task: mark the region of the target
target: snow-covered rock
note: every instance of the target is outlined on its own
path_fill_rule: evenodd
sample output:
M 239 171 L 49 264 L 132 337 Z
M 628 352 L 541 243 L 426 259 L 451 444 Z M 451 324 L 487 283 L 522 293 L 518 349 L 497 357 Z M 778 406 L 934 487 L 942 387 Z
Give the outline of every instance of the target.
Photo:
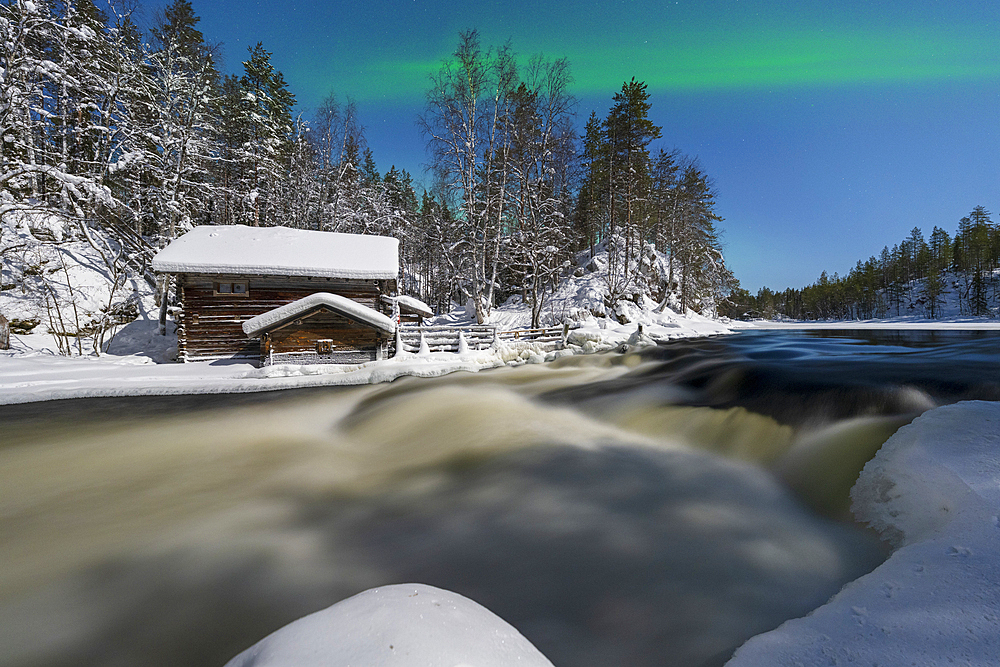
M 226 667 L 551 667 L 551 662 L 514 628 L 487 609 L 458 594 L 421 584 L 402 584 L 371 589 L 285 626 L 231 660 Z

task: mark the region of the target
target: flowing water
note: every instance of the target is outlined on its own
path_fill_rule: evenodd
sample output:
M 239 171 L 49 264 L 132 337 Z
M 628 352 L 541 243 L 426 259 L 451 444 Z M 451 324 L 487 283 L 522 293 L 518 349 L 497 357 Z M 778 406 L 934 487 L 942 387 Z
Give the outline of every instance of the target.
M 0 666 L 223 665 L 228 658 L 284 624 L 369 587 L 417 581 L 457 591 L 485 605 L 520 629 L 558 666 L 721 665 L 744 639 L 808 612 L 886 557 L 884 547 L 850 521 L 847 492 L 864 464 L 891 433 L 929 407 L 964 399 L 1000 400 L 1000 337 L 995 333 L 910 332 L 749 332 L 733 336 L 683 341 L 635 354 L 566 357 L 554 363 L 337 390 L 304 390 L 264 395 L 82 400 L 0 407 Z

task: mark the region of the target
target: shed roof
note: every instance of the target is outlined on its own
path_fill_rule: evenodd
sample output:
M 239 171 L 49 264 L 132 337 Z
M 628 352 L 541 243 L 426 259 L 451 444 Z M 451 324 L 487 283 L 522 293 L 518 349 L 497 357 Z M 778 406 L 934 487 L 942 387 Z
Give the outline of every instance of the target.
M 395 325 L 391 318 L 371 308 L 343 296 L 324 292 L 318 292 L 264 313 L 242 323 L 243 332 L 250 337 L 255 337 L 267 330 L 278 326 L 318 307 L 326 307 L 349 318 L 391 334 L 395 332 Z
M 434 311 L 425 303 L 413 297 L 402 295 L 395 296 L 383 295 L 382 300 L 391 305 L 394 302 L 399 304 L 401 310 L 418 314 L 427 317 L 434 317 Z
M 199 226 L 173 241 L 153 258 L 153 270 L 163 273 L 214 273 L 244 275 L 277 275 L 361 279 L 395 279 L 398 275 L 398 239 L 389 237 L 303 230 L 280 227 L 230 226 Z

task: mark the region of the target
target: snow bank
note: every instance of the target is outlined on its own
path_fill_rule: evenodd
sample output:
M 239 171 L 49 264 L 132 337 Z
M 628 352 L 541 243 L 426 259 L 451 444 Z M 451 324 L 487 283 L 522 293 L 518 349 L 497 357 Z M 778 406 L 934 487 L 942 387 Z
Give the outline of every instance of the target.
M 964 402 L 931 410 L 898 431 L 866 466 L 852 492 L 856 517 L 870 524 L 898 548 L 881 567 L 849 585 L 826 605 L 806 617 L 788 622 L 776 630 L 753 638 L 737 651 L 728 667 L 767 665 L 1000 665 L 1000 424 L 1000 402 Z
M 145 301 L 152 305 L 153 288 L 142 279 L 131 275 L 116 259 L 119 248 L 115 240 L 98 229 L 90 229 L 53 213 L 12 211 L 0 217 L 0 311 L 10 322 L 15 341 L 29 335 L 48 337 L 44 343 L 40 338 L 33 339 L 45 346 L 57 347 L 57 337 L 76 351 L 89 352 L 107 343 L 122 324 L 142 313 Z
M 423 667 L 552 667 L 551 663 L 515 629 L 490 611 L 463 596 L 426 585 L 404 584 L 371 589 L 292 623 L 267 637 L 229 662 L 226 667 L 345 667 L 362 665 L 390 667 L 418 666 Z

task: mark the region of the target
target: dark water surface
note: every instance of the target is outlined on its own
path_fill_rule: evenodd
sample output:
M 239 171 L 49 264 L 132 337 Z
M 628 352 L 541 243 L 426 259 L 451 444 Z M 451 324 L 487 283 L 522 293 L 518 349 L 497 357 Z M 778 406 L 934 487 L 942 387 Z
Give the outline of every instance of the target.
M 366 387 L 230 396 L 82 400 L 0 407 L 0 665 L 221 665 L 236 653 L 287 622 L 372 586 L 415 581 L 451 589 L 478 601 L 515 625 L 557 665 L 721 665 L 744 639 L 808 612 L 886 557 L 882 545 L 850 522 L 848 491 L 860 469 L 890 434 L 928 408 L 964 399 L 1000 400 L 1000 335 L 990 332 L 781 332 L 680 341 L 636 354 L 569 357 L 553 363 Z

